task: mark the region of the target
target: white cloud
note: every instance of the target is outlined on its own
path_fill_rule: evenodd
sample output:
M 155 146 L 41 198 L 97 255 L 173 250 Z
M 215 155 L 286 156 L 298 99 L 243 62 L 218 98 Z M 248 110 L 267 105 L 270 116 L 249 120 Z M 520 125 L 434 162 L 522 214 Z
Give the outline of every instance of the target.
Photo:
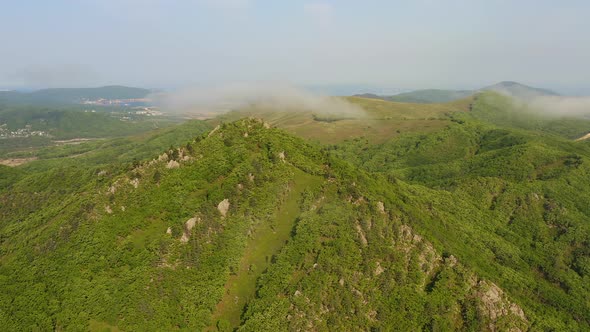
M 290 85 L 274 82 L 272 83 L 239 83 L 213 87 L 189 88 L 167 93 L 156 93 L 151 96 L 154 101 L 169 111 L 192 112 L 223 112 L 256 106 L 257 110 L 290 111 L 309 111 L 317 114 L 334 115 L 343 115 L 359 117 L 365 115 L 363 109 L 343 99 L 319 95 L 295 87 Z
M 332 21 L 335 8 L 334 6 L 328 3 L 318 2 L 308 3 L 304 5 L 304 12 L 308 15 L 312 17 L 317 23 L 324 24 L 328 24 Z

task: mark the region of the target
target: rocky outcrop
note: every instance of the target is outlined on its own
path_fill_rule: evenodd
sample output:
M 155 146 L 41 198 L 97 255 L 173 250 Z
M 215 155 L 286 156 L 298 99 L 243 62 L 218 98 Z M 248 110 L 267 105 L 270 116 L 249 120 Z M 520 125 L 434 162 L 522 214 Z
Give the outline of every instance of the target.
M 140 182 L 138 178 L 135 178 L 129 181 L 129 182 L 136 190 L 138 187 Z
M 230 206 L 230 203 L 228 199 L 225 199 L 219 203 L 217 207 L 220 214 L 224 217 L 226 216 Z
M 170 169 L 179 168 L 180 166 L 180 165 L 177 161 L 173 160 L 171 160 L 167 163 L 166 168 Z
M 180 240 L 181 242 L 186 243 L 189 241 L 190 237 L 191 231 L 200 219 L 195 217 L 190 219 L 185 222 L 183 234 Z

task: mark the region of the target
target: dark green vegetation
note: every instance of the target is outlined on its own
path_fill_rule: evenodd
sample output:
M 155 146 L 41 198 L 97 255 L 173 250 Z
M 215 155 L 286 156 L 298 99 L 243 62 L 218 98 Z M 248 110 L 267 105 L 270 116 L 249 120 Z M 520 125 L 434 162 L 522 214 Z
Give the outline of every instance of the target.
M 526 99 L 539 96 L 558 96 L 555 92 L 549 90 L 531 87 L 515 82 L 505 81 L 476 90 L 451 90 L 429 89 L 412 91 L 391 96 L 382 96 L 371 94 L 367 94 L 359 95 L 360 97 L 397 102 L 410 103 L 442 103 L 449 102 L 469 97 L 479 92 L 492 91 L 519 98 Z
M 498 94 L 485 93 L 472 100 L 442 105 L 395 104 L 359 98 L 353 100 L 368 110 L 369 117 L 325 122 L 306 114 L 291 117 L 277 113 L 264 114 L 265 120 L 286 129 L 269 128 L 259 120 L 237 120 L 239 113 L 229 114 L 212 132 L 208 123 L 196 121 L 150 135 L 47 148 L 37 152 L 40 159 L 16 168 L 0 168 L 0 322 L 2 330 L 239 330 L 243 331 L 324 330 L 470 331 L 493 330 L 540 330 L 573 331 L 590 329 L 590 144 L 572 140 L 587 133 L 590 121 L 537 117 L 517 107 Z M 364 135 L 366 126 L 383 129 L 377 134 Z M 332 144 L 324 145 L 304 140 L 289 133 Z M 436 126 L 423 130 L 418 124 L 436 122 Z M 357 123 L 364 129 L 344 134 Z M 328 128 L 311 133 L 307 127 Z

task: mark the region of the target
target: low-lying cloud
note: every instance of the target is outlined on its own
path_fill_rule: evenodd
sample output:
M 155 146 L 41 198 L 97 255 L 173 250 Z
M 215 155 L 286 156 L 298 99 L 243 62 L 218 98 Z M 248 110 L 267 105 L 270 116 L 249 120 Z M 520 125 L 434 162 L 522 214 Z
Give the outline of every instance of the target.
M 556 116 L 561 116 L 586 117 L 590 116 L 590 97 L 575 97 L 553 96 L 538 96 L 526 102 L 527 106 L 534 111 L 537 111 L 547 115 Z
M 164 109 L 171 112 L 192 113 L 220 113 L 254 107 L 258 110 L 281 111 L 306 111 L 324 115 L 336 115 L 354 117 L 361 117 L 365 114 L 362 108 L 341 98 L 318 95 L 292 86 L 280 84 L 234 84 L 212 88 L 192 88 L 179 90 L 174 92 L 158 93 L 151 96 L 155 103 Z
M 558 117 L 579 117 L 590 118 L 590 96 L 565 96 L 545 94 L 541 91 L 529 89 L 513 90 L 507 89 L 501 90 L 495 89 L 494 91 L 507 96 L 512 97 L 516 106 L 521 107 L 530 112 L 547 116 Z

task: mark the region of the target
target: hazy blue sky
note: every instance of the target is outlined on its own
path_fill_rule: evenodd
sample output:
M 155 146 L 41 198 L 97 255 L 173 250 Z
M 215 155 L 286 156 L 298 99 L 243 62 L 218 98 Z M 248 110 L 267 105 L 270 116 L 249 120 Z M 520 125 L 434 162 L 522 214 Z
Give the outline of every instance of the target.
M 336 1 L 228 0 L 0 0 L 0 87 L 90 86 L 108 84 L 123 84 L 147 87 L 174 87 L 232 82 L 277 81 L 305 85 L 365 85 L 407 89 L 432 87 L 445 88 L 470 88 L 505 80 L 510 80 L 572 92 L 590 92 L 590 1 L 506 0 L 340 0 Z

